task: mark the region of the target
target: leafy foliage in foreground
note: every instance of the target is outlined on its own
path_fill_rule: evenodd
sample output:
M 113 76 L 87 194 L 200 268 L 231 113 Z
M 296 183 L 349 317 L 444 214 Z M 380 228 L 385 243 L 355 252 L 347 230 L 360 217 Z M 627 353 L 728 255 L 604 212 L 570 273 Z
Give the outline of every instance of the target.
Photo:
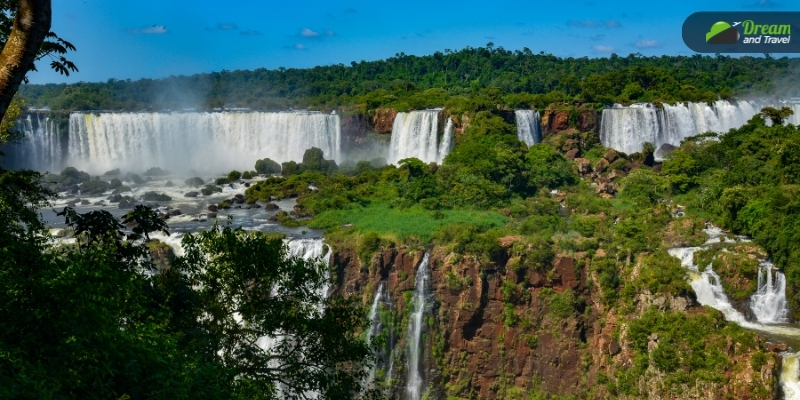
M 137 205 L 122 221 L 135 227 L 127 233 L 123 225 L 104 210 L 80 215 L 67 207 L 62 213 L 76 234 L 77 245 L 53 246 L 36 209 L 46 204 L 46 194 L 38 185 L 39 173 L 0 171 L 0 316 L 0 397 L 71 398 L 174 398 L 179 399 L 278 398 L 277 387 L 281 387 L 280 398 L 295 398 L 308 391 L 324 392 L 331 398 L 350 398 L 360 391 L 365 372 L 361 365 L 371 360 L 371 349 L 355 335 L 366 323 L 364 310 L 351 300 L 339 298 L 325 299 L 318 288 L 327 284 L 325 264 L 288 257 L 281 237 L 220 227 L 184 238 L 185 256 L 174 258 L 167 269 L 155 269 L 146 246 L 149 233 L 167 228 L 151 209 Z M 266 350 L 258 344 L 266 337 L 286 337 Z

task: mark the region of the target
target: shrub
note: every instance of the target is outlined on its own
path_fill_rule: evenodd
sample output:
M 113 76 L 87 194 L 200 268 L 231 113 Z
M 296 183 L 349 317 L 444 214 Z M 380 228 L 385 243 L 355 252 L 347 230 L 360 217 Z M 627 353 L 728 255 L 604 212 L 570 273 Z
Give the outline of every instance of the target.
M 142 199 L 146 201 L 172 201 L 171 197 L 165 194 L 152 191 L 148 192 L 147 192 L 143 195 Z
M 276 162 L 268 158 L 267 158 L 256 161 L 254 169 L 258 174 L 265 175 L 279 173 L 281 172 L 281 166 Z
M 241 178 L 242 176 L 241 172 L 234 170 L 233 170 L 228 173 L 227 178 L 230 181 L 235 181 Z
M 208 196 L 214 193 L 221 193 L 223 189 L 219 187 L 214 185 L 206 185 L 202 190 L 201 188 L 201 193 L 206 196 Z

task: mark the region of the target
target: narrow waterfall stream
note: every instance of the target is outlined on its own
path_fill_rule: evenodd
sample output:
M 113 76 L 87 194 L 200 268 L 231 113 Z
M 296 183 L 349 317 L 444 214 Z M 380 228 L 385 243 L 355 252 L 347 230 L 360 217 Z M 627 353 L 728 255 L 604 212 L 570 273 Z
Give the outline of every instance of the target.
M 371 345 L 373 340 L 381 333 L 382 325 L 379 308 L 383 297 L 383 283 L 381 283 L 375 293 L 368 317 L 370 322 L 370 327 L 367 336 L 367 343 Z M 378 367 L 377 363 L 370 369 L 366 384 L 369 385 L 375 381 L 375 377 Z
M 783 353 L 783 364 L 779 379 L 781 387 L 783 391 L 785 400 L 791 400 L 800 399 L 800 352 L 796 353 Z
M 540 116 L 538 111 L 534 110 L 515 110 L 515 117 L 517 129 L 517 136 L 519 140 L 524 142 L 529 146 L 536 144 L 541 142 L 540 121 Z
M 749 241 L 742 238 L 732 239 L 724 237 L 724 233 L 719 228 L 711 227 L 704 230 L 709 238 L 702 246 L 669 249 L 669 254 L 681 260 L 681 264 L 687 271 L 691 286 L 696 294 L 698 302 L 722 312 L 727 321 L 733 322 L 742 327 L 760 332 L 772 337 L 800 340 L 800 327 L 784 324 L 788 312 L 785 294 L 785 276 L 766 260 L 759 262 L 758 290 L 751 297 L 750 306 L 758 322 L 748 321 L 745 316 L 732 305 L 725 292 L 718 275 L 710 264 L 701 270 L 694 260 L 694 253 L 718 243 L 734 243 L 738 241 Z M 779 379 L 786 400 L 800 400 L 800 352 L 796 353 L 784 352 L 782 369 Z
M 422 373 L 422 337 L 424 321 L 424 315 L 429 306 L 427 301 L 430 290 L 429 256 L 426 252 L 418 268 L 415 279 L 415 288 L 413 300 L 413 311 L 409 319 L 408 334 L 407 381 L 407 399 L 414 400 L 418 400 L 422 398 L 424 385 Z

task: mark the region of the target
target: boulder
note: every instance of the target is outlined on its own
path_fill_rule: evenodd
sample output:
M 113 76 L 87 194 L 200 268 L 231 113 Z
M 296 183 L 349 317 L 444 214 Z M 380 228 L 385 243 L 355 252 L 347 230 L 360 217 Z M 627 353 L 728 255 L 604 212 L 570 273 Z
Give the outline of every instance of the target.
M 199 193 L 200 192 L 193 191 L 189 191 L 191 192 L 188 192 L 183 196 L 189 198 L 193 198 L 198 197 Z
M 576 158 L 573 160 L 577 163 L 579 172 L 582 175 L 587 175 L 591 173 L 592 172 L 592 168 L 591 163 L 589 160 L 582 158 Z
M 599 174 L 604 172 L 608 167 L 610 163 L 604 158 L 602 159 L 601 159 L 596 163 L 593 170 Z
M 215 212 L 210 212 L 207 214 L 207 218 L 210 219 L 216 219 L 217 217 L 217 213 Z
M 185 184 L 188 186 L 202 186 L 206 183 L 205 182 L 202 178 L 198 177 L 195 177 L 185 180 Z
M 182 215 L 182 213 L 179 209 L 175 209 L 168 212 L 170 213 L 167 213 L 171 216 L 175 216 Z
M 279 208 L 276 204 L 272 203 L 266 203 L 264 207 L 266 211 L 274 211 L 279 209 Z
M 784 352 L 788 350 L 788 345 L 785 343 L 767 343 L 767 351 L 771 352 L 775 352 L 779 353 Z
M 218 207 L 216 205 L 212 204 L 213 205 L 209 205 L 207 209 L 212 212 L 216 212 L 218 211 Z
M 610 149 L 604 154 L 603 158 L 609 162 L 610 163 L 612 163 L 618 159 L 618 154 L 614 149 Z
M 568 159 L 572 160 L 579 156 L 580 154 L 580 149 L 576 148 L 574 148 L 566 152 L 565 157 Z
M 611 195 L 614 195 L 616 192 L 615 186 L 613 183 L 609 182 L 602 182 L 597 185 L 596 189 L 597 193 L 603 193 Z

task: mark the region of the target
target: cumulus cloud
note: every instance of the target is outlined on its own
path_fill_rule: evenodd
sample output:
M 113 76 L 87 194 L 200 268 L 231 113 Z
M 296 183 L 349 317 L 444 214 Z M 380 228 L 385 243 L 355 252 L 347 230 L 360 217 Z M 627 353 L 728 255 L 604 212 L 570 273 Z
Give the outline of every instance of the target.
M 591 47 L 592 50 L 598 53 L 610 53 L 614 52 L 615 49 L 611 46 L 605 45 L 595 45 Z
M 247 30 L 245 31 L 241 31 L 240 33 L 241 35 L 250 36 L 257 36 L 262 34 L 259 31 L 255 30 Z
M 163 34 L 167 33 L 167 28 L 163 25 L 151 25 L 153 26 L 143 28 L 127 29 L 127 32 L 133 34 Z
M 320 35 L 319 32 L 317 32 L 308 28 L 304 28 L 299 32 L 300 36 L 311 38 L 313 37 L 317 37 Z
M 240 28 L 234 23 L 220 23 L 218 24 L 217 25 L 217 29 L 222 30 L 236 30 Z
M 656 40 L 648 39 L 642 39 L 633 44 L 636 48 L 642 49 L 653 48 L 657 48 L 664 47 L 662 43 Z

